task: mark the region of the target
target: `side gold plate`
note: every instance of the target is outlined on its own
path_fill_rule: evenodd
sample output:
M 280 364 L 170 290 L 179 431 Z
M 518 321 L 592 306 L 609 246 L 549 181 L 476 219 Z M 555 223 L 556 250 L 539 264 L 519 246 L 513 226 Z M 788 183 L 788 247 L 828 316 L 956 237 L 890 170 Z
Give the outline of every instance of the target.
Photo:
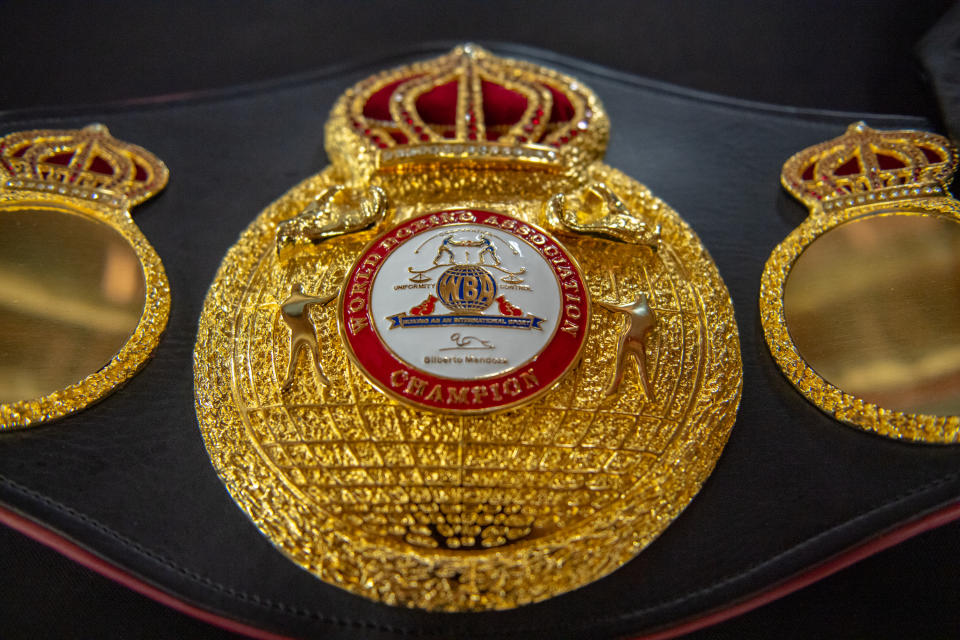
M 653 541 L 683 510 L 712 471 L 733 425 L 741 393 L 742 369 L 732 302 L 713 261 L 689 226 L 642 184 L 601 163 L 610 125 L 598 97 L 574 78 L 525 62 L 500 58 L 468 45 L 439 58 L 377 74 L 348 90 L 334 106 L 325 134 L 332 166 L 294 187 L 257 217 L 226 255 L 204 304 L 195 351 L 196 407 L 211 461 L 234 499 L 269 540 L 297 564 L 329 583 L 383 603 L 445 611 L 502 609 L 535 602 L 582 586 L 616 569 Z
M 103 398 L 132 377 L 151 355 L 166 324 L 170 305 L 169 289 L 161 261 L 130 216 L 129 209 L 164 188 L 169 173 L 163 163 L 144 149 L 112 138 L 103 125 L 92 125 L 80 130 L 43 130 L 14 133 L 0 139 L 0 391 L 0 430 L 33 426 L 73 413 Z
M 783 373 L 809 401 L 838 420 L 891 438 L 930 443 L 960 442 L 960 268 L 960 205 L 946 190 L 957 163 L 956 151 L 944 137 L 916 131 L 877 131 L 857 122 L 843 136 L 804 150 L 788 160 L 782 172 L 783 185 L 810 208 L 810 216 L 773 251 L 763 272 L 760 300 L 762 323 L 769 348 Z

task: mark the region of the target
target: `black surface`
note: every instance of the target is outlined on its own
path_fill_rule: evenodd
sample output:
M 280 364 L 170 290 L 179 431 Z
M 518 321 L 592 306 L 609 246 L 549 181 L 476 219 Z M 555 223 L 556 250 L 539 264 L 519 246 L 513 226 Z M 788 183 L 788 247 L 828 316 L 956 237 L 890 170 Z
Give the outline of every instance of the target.
M 30 445 L 8 445 L 14 438 L 0 441 L 0 465 L 6 470 L 13 468 L 28 475 L 32 481 L 55 482 L 59 473 L 83 478 L 72 487 L 55 487 L 71 500 L 90 501 L 107 489 L 122 485 L 127 495 L 117 503 L 95 505 L 96 516 L 121 525 L 122 532 L 148 531 L 162 553 L 182 551 L 169 541 L 198 536 L 207 538 L 202 549 L 218 549 L 230 543 L 228 531 L 241 531 L 256 553 L 267 559 L 273 551 L 263 549 L 264 542 L 227 499 L 210 469 L 197 434 L 191 408 L 186 412 L 182 401 L 190 391 L 190 379 L 182 373 L 188 365 L 195 320 L 199 312 L 198 291 L 201 296 L 223 252 L 238 232 L 264 205 L 302 177 L 320 168 L 325 162 L 319 148 L 322 123 L 332 98 L 299 105 L 299 120 L 277 122 L 275 104 L 290 99 L 295 86 L 274 93 L 276 100 L 240 99 L 248 104 L 222 121 L 215 101 L 197 106 L 181 106 L 129 116 L 92 111 L 113 127 L 114 134 L 152 149 L 170 164 L 173 177 L 169 191 L 161 199 L 140 209 L 135 216 L 164 259 L 174 290 L 174 317 L 158 356 L 146 372 L 113 398 L 76 418 L 16 438 Z M 708 132 L 710 123 L 695 118 L 680 124 L 676 113 L 666 115 L 661 112 L 634 111 L 635 104 L 620 104 L 615 113 L 614 103 L 599 83 L 580 69 L 571 70 L 596 88 L 612 112 L 615 144 L 618 134 L 630 127 L 635 130 L 635 146 L 622 139 L 610 149 L 609 162 L 650 185 L 654 192 L 672 204 L 698 231 L 717 260 L 733 292 L 744 346 L 744 359 L 754 363 L 745 373 L 746 390 L 740 419 L 729 448 L 714 479 L 708 483 L 702 499 L 698 499 L 677 526 L 675 540 L 702 530 L 735 540 L 743 539 L 743 531 L 734 526 L 717 532 L 715 519 L 729 517 L 731 502 L 695 509 L 712 491 L 721 496 L 732 489 L 742 499 L 748 497 L 759 471 L 774 473 L 777 480 L 762 490 L 769 492 L 767 500 L 750 506 L 747 515 L 771 531 L 780 531 L 781 540 L 758 540 L 758 548 L 737 550 L 715 560 L 715 543 L 712 539 L 686 551 L 687 562 L 703 564 L 707 570 L 722 574 L 725 562 L 736 565 L 752 554 L 764 554 L 764 545 L 779 546 L 785 542 L 779 526 L 797 514 L 790 514 L 791 500 L 811 499 L 796 487 L 812 479 L 821 491 L 820 502 L 838 502 L 822 505 L 802 523 L 808 530 L 791 532 L 799 538 L 830 523 L 831 517 L 851 506 L 859 496 L 836 495 L 836 479 L 845 475 L 839 472 L 850 460 L 864 475 L 854 480 L 870 483 L 874 474 L 879 478 L 890 475 L 891 465 L 896 473 L 917 474 L 913 466 L 921 448 L 882 442 L 876 438 L 847 430 L 823 419 L 792 392 L 776 371 L 758 340 L 759 336 L 755 318 L 755 304 L 761 261 L 748 247 L 763 247 L 762 256 L 801 219 L 802 209 L 778 190 L 776 177 L 783 158 L 801 147 L 838 133 L 840 129 L 821 136 L 823 118 L 805 122 L 783 114 L 769 122 L 762 111 L 754 118 L 741 118 L 738 125 L 721 132 Z M 891 108 L 857 83 L 851 91 L 834 91 L 831 99 L 823 96 L 838 85 L 832 74 L 822 74 L 819 79 L 802 74 L 794 83 L 787 82 L 791 75 L 763 74 L 779 67 L 763 62 L 759 71 L 748 64 L 751 58 L 731 49 L 729 60 L 744 62 L 745 78 L 725 93 L 737 93 L 750 97 L 763 97 L 756 92 L 781 90 L 778 96 L 798 97 L 783 87 L 788 83 L 801 87 L 818 86 L 823 93 L 803 92 L 808 100 L 826 107 L 849 106 L 872 111 L 898 111 L 923 114 L 927 111 L 925 93 L 910 94 L 911 100 L 900 101 L 910 109 Z M 708 179 L 669 175 L 665 168 L 687 165 L 690 157 L 702 162 L 700 154 L 715 158 L 714 167 L 721 167 L 726 154 L 733 154 L 758 174 L 751 179 L 738 178 L 735 184 L 711 193 L 703 187 L 719 184 L 715 175 Z M 520 617 L 559 620 L 566 629 L 574 629 L 595 614 L 602 604 L 585 602 L 570 606 L 577 593 L 558 600 L 555 610 L 550 603 L 520 611 Z M 956 601 L 960 587 L 934 570 L 942 564 L 958 566 L 959 552 L 940 541 L 935 553 L 919 554 L 913 560 L 930 575 L 940 575 L 939 582 L 929 586 L 936 595 L 952 594 Z M 189 169 L 202 161 L 217 162 L 217 151 L 243 161 L 238 172 L 230 176 L 226 166 L 205 176 L 189 174 Z M 795 611 L 804 611 L 789 628 L 817 630 L 816 621 L 809 619 L 811 612 L 828 611 L 830 596 L 813 597 Z M 295 137 L 285 130 L 282 148 L 270 150 L 266 159 L 260 146 L 235 139 L 252 131 L 266 138 L 288 127 L 299 127 Z M 155 508 L 146 513 L 132 501 L 162 494 L 169 503 L 174 495 L 183 499 L 182 512 L 193 515 L 170 517 L 178 508 Z M 731 138 L 754 132 L 779 148 L 765 151 L 759 157 L 741 156 L 745 147 Z M 784 426 L 800 415 L 805 429 L 799 450 L 780 450 Z M 116 95 L 106 91 L 102 82 L 97 97 L 126 97 L 140 94 L 135 83 L 121 73 Z M 174 30 L 183 45 L 173 56 L 195 53 L 197 28 Z M 746 230 L 750 237 L 738 237 L 732 220 L 764 220 L 772 217 L 770 228 Z M 674 56 L 663 55 L 653 61 L 672 60 L 666 67 L 693 85 L 705 65 L 696 65 L 697 72 L 684 75 Z M 906 605 L 901 618 L 908 625 L 913 616 L 928 622 L 936 617 L 936 611 Z M 702 74 L 723 82 L 737 76 L 725 64 L 726 58 L 714 57 L 715 74 Z M 362 608 L 349 597 L 334 592 L 331 603 L 345 603 L 336 614 L 341 617 Z M 732 33 L 730 21 L 719 20 L 719 9 L 707 9 L 703 15 L 714 21 L 721 36 Z M 16 609 L 20 615 L 0 616 L 0 620 L 44 620 L 33 615 L 29 601 Z M 288 51 L 308 49 L 293 43 L 286 48 L 270 49 L 263 56 L 275 65 Z M 215 45 L 208 37 L 204 46 L 222 54 L 236 42 L 224 34 Z M 637 63 L 627 50 L 606 45 L 597 56 L 623 54 L 619 62 Z M 242 70 L 251 50 L 241 47 L 231 53 L 231 66 Z M 94 635 L 101 637 L 126 637 L 130 626 L 112 630 L 107 622 Z M 750 393 L 759 387 L 773 390 L 775 403 L 772 408 Z M 128 550 L 126 561 L 138 567 L 151 564 L 140 550 Z M 857 461 L 864 442 L 881 452 L 877 460 Z M 800 127 L 794 140 L 781 139 L 781 125 L 792 121 Z M 761 462 L 759 470 L 750 458 L 758 445 L 774 456 Z M 277 155 L 282 168 L 266 172 L 248 161 L 253 158 L 265 165 Z M 157 399 L 156 384 L 157 377 L 172 384 L 172 393 Z M 210 60 L 200 55 L 195 65 L 203 81 L 210 84 L 210 73 L 203 70 Z M 607 580 L 612 580 L 629 569 L 641 578 L 650 563 L 638 562 Z M 338 94 L 351 80 L 346 75 L 331 83 L 330 96 Z M 753 632 L 767 636 L 771 627 L 761 613 Z M 196 157 L 177 162 L 187 154 L 182 145 L 186 139 L 197 145 Z M 64 102 L 92 101 L 77 86 Z M 864 601 L 877 601 L 876 611 L 888 612 L 875 587 Z M 952 612 L 942 619 L 945 625 L 931 629 L 958 628 L 957 614 Z M 770 52 L 771 41 L 753 38 L 754 52 Z M 109 610 L 114 601 L 110 588 L 103 587 L 102 608 Z M 809 470 L 801 463 L 805 458 L 819 461 L 811 479 Z M 604 586 L 616 596 L 630 581 Z M 413 620 L 416 612 L 391 612 L 385 615 Z M 801 41 L 792 29 L 785 38 L 785 47 Z M 13 565 L 13 571 L 30 564 L 7 556 L 5 561 Z M 900 33 L 923 31 L 908 19 Z M 670 31 L 661 29 L 652 41 L 669 41 Z M 391 46 L 371 37 L 366 44 L 377 40 L 376 46 L 362 47 L 365 51 Z M 164 91 L 185 89 L 190 86 L 160 83 Z M 26 450 L 35 453 L 37 458 L 13 461 Z M 879 11 L 880 18 L 873 16 L 871 24 L 893 22 Z M 152 33 L 166 28 L 162 20 L 147 21 L 153 24 Z M 171 228 L 170 219 L 188 220 L 181 229 Z M 650 37 L 628 51 L 652 47 Z M 841 631 L 832 637 L 858 637 L 861 633 Z M 810 60 L 810 46 L 797 52 L 801 59 Z M 303 579 L 296 573 L 291 589 L 296 592 Z M 188 120 L 194 124 L 183 126 L 184 111 L 194 109 Z M 663 120 L 671 117 L 677 130 L 663 127 Z M 575 49 L 577 40 L 571 37 L 568 41 L 554 40 Z M 225 145 L 220 147 L 201 144 L 213 138 Z M 137 42 L 127 47 L 117 47 L 115 51 L 135 51 Z M 726 637 L 722 628 L 705 634 L 722 634 L 702 637 Z M 730 49 L 733 36 L 717 40 Z M 750 626 L 729 633 L 750 635 Z M 273 29 L 250 29 L 249 33 L 273 33 Z M 223 193 L 238 184 L 246 185 L 227 196 Z M 833 609 L 836 621 L 843 621 L 842 610 Z M 314 23 L 306 18 L 301 26 L 294 25 L 294 31 Z M 64 517 L 55 511 L 43 513 L 43 517 Z M 318 43 L 317 50 L 324 51 L 329 38 Z M 296 44 L 302 41 L 296 33 L 287 40 Z M 37 95 L 55 93 L 48 85 Z M 851 49 L 849 55 L 861 62 L 860 54 Z M 216 522 L 218 531 L 209 531 L 208 522 Z M 85 124 L 85 117 L 64 124 Z M 3 57 L 5 70 L 10 69 L 9 56 Z M 19 127 L 7 122 L 3 131 Z M 929 13 L 936 12 L 933 4 L 925 5 Z M 914 64 L 907 55 L 904 59 L 912 70 Z M 825 40 L 823 48 L 830 52 L 830 40 Z M 922 86 L 913 72 L 914 87 Z M 515 616 L 505 615 L 506 621 L 522 619 Z M 483 31 L 483 20 L 478 21 L 476 30 Z M 40 98 L 34 104 L 57 101 Z M 802 554 L 792 560 L 802 566 Z M 682 582 L 685 575 L 667 577 Z M 252 35 L 250 39 L 261 44 L 260 36 Z M 46 469 L 35 464 L 37 460 L 45 461 Z M 564 15 L 562 11 L 551 18 L 556 21 Z M 311 585 L 304 584 L 304 593 L 310 593 Z M 341 43 L 345 40 L 339 35 L 332 40 Z M 521 628 L 527 625 L 516 623 L 510 628 Z M 856 615 L 845 621 L 855 624 Z M 274 66 L 262 73 L 275 73 Z M 868 67 L 864 73 L 875 79 Z M 668 109 L 677 106 L 668 99 Z M 495 632 L 499 625 L 486 626 Z M 683 29 L 674 25 L 674 34 Z M 630 594 L 640 600 L 643 594 Z M 764 161 L 768 155 L 776 162 Z M 232 82 L 237 78 L 224 74 Z M 942 558 L 940 564 L 930 558 Z M 73 612 L 83 617 L 83 610 Z M 754 426 L 741 428 L 746 422 Z M 700 29 L 705 29 L 701 16 Z M 955 462 L 946 465 L 955 469 Z
M 361 57 L 376 58 L 430 40 L 476 40 L 525 43 L 651 78 L 725 95 L 795 106 L 931 116 L 936 113 L 914 53 L 915 44 L 952 3 L 948 0 L 807 0 L 803 2 L 727 0 L 658 0 L 654 1 L 604 0 L 588 3 L 568 0 L 403 2 L 369 0 L 362 2 L 288 0 L 265 3 L 254 0 L 206 0 L 178 3 L 56 2 L 49 0 L 6 1 L 0 55 L 4 75 L 0 108 L 82 104 L 228 86 L 303 72 Z
M 740 640 L 744 638 L 776 638 L 780 640 L 804 640 L 810 638 L 891 640 L 957 638 L 960 627 L 960 614 L 957 610 L 956 561 L 960 522 L 921 535 L 780 600 L 726 622 L 685 636 L 685 640 Z M 117 585 L 14 532 L 0 527 L 0 548 L 21 559 L 0 583 L 0 615 L 5 639 L 65 638 L 163 640 L 230 640 L 244 637 L 198 622 Z

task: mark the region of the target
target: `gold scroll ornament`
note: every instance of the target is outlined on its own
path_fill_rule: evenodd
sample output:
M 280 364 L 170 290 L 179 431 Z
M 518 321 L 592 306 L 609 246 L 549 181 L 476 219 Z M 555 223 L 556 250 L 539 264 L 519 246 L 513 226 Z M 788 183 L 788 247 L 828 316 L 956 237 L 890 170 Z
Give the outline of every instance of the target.
M 197 415 L 211 460 L 234 499 L 272 543 L 296 563 L 331 584 L 384 603 L 446 611 L 502 609 L 536 601 L 588 584 L 617 568 L 654 540 L 690 501 L 713 468 L 734 422 L 742 381 L 738 336 L 729 294 L 700 240 L 675 212 L 640 183 L 601 163 L 610 121 L 599 99 L 578 80 L 548 69 L 465 45 L 439 58 L 376 74 L 349 89 L 334 106 L 325 131 L 331 166 L 291 189 L 256 218 L 226 255 L 200 317 L 195 357 Z
M 918 131 L 876 131 L 861 122 L 851 125 L 844 135 L 801 151 L 786 162 L 782 174 L 783 187 L 809 207 L 811 215 L 772 251 L 761 280 L 760 309 L 765 336 L 773 356 L 786 377 L 813 404 L 842 422 L 891 438 L 930 443 L 960 442 L 960 256 L 960 205 L 946 190 L 957 163 L 956 149 L 943 137 Z
M 94 124 L 80 130 L 38 130 L 13 133 L 0 139 L 0 430 L 33 426 L 73 413 L 98 401 L 130 379 L 152 355 L 166 324 L 170 305 L 169 287 L 159 257 L 133 221 L 129 209 L 163 189 L 168 179 L 167 167 L 147 150 L 112 138 L 104 125 Z

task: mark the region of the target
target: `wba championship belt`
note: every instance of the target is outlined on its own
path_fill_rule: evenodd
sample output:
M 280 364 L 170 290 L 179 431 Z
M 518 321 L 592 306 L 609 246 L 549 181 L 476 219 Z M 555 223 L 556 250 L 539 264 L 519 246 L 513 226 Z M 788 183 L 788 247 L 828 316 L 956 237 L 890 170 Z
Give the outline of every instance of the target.
M 874 128 L 821 147 L 865 115 L 766 105 L 693 92 L 520 45 L 498 45 L 497 53 L 531 63 L 430 44 L 273 83 L 118 105 L 0 114 L 5 147 L 0 214 L 73 216 L 141 252 L 146 237 L 163 263 L 168 290 L 149 261 L 126 260 L 145 280 L 143 311 L 164 334 L 147 365 L 128 380 L 115 367 L 138 368 L 119 335 L 107 368 L 86 370 L 123 386 L 118 392 L 42 427 L 0 432 L 0 521 L 164 604 L 255 637 L 429 639 L 668 637 L 707 625 L 789 592 L 912 535 L 960 517 L 960 446 L 916 446 L 837 423 L 866 412 L 866 391 L 824 373 L 793 317 L 851 318 L 853 283 L 900 284 L 895 268 L 928 275 L 945 253 L 917 251 L 914 230 L 902 232 L 904 254 L 885 261 L 862 240 L 856 246 L 869 275 L 828 278 L 829 288 L 796 287 L 821 241 L 890 221 L 951 228 L 955 219 L 945 188 L 953 152 L 919 131 L 937 126 L 923 118 L 870 114 Z M 56 589 L 24 588 L 49 570 L 19 571 L 27 556 L 12 533 L 0 547 L 9 578 L 0 614 L 6 632 L 26 617 L 49 629 L 42 601 L 58 599 Z M 802 359 L 778 369 L 788 343 L 764 343 L 775 291 L 760 274 L 777 243 L 776 277 L 785 279 L 784 321 Z M 39 286 L 30 306 L 86 329 L 94 315 L 73 291 Z M 118 190 L 152 185 L 166 171 L 141 158 L 92 121 L 162 157 L 174 179 L 133 211 L 142 238 L 136 239 L 126 212 L 138 197 Z M 897 417 L 901 434 L 949 436 L 950 409 L 928 409 L 922 432 Z M 780 186 L 781 171 L 822 196 L 825 202 L 809 211 Z M 909 329 L 949 327 L 951 312 L 918 305 Z M 912 621 L 951 598 L 934 574 Z M 803 367 L 816 371 L 850 403 L 837 412 Z M 94 344 L 90 337 L 63 339 L 58 324 L 47 343 L 57 354 Z M 117 617 L 90 588 L 83 617 Z M 72 255 L 75 233 L 65 239 L 32 266 Z M 855 317 L 841 324 L 839 336 L 878 328 Z M 710 249 L 711 259 L 688 226 L 653 191 L 681 211 Z M 952 351 L 933 348 L 922 360 L 940 366 Z M 861 189 L 875 162 L 883 188 Z M 870 404 L 906 414 L 892 394 Z M 825 196 L 821 175 L 850 193 Z M 82 266 L 116 262 L 111 248 Z M 648 189 L 600 162 L 601 158 L 646 182 Z M 814 153 L 784 167 L 784 160 L 813 145 Z M 119 293 L 118 279 L 103 278 L 102 292 Z M 325 146 L 319 131 L 332 104 Z
M 211 461 L 236 502 L 270 541 L 294 562 L 331 584 L 385 603 L 436 610 L 503 609 L 561 594 L 604 576 L 634 556 L 666 528 L 700 489 L 724 447 L 737 411 L 742 382 L 738 334 L 729 294 L 705 248 L 676 212 L 636 181 L 601 163 L 608 137 L 609 121 L 597 96 L 575 79 L 530 63 L 498 57 L 468 45 L 435 59 L 380 73 L 356 84 L 336 102 L 325 130 L 331 166 L 296 186 L 260 214 L 228 252 L 206 298 L 194 353 L 196 410 Z

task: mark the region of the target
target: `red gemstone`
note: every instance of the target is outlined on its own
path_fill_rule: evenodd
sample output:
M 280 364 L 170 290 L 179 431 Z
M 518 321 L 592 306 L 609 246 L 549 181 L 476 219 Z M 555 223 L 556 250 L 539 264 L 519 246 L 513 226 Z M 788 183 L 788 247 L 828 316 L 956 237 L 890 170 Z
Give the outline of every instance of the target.
M 428 137 L 430 136 L 425 133 L 424 133 L 419 136 L 421 141 L 427 141 L 431 138 Z

